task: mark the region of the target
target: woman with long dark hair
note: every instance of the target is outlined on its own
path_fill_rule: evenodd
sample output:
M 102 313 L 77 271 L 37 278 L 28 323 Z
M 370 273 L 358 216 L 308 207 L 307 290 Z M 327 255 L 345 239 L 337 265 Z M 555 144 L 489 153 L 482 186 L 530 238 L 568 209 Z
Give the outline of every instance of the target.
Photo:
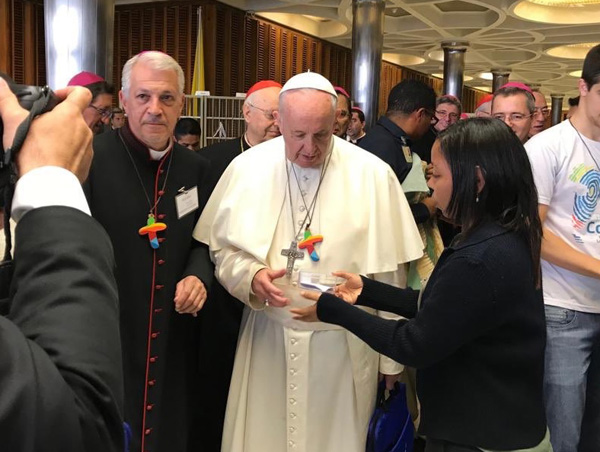
M 474 118 L 456 123 L 439 136 L 432 149 L 433 177 L 428 181 L 437 205 L 446 216 L 462 226 L 462 232 L 443 253 L 422 292 L 397 288 L 356 275 L 340 272 L 347 282 L 335 288 L 335 294 L 304 293 L 305 297 L 319 301 L 315 306 L 295 310 L 296 318 L 311 321 L 318 320 L 343 326 L 378 351 L 401 363 L 417 368 L 417 390 L 422 409 L 419 432 L 427 437 L 427 451 L 516 450 L 534 448 L 535 452 L 550 450 L 543 404 L 543 385 L 545 334 L 544 306 L 540 289 L 540 249 L 542 236 L 536 191 L 528 158 L 520 141 L 503 122 L 486 118 Z M 378 318 L 352 305 L 360 305 L 399 314 L 409 320 L 394 321 Z

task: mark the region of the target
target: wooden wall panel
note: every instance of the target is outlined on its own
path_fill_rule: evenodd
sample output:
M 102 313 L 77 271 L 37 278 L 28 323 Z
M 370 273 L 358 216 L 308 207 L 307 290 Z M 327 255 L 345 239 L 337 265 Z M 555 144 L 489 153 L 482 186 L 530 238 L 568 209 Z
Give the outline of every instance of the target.
M 245 91 L 258 80 L 271 79 L 284 83 L 292 76 L 309 69 L 322 74 L 334 83 L 350 91 L 352 80 L 352 59 L 351 50 L 279 25 L 212 0 L 181 0 L 167 2 L 118 5 L 115 10 L 115 21 L 113 82 L 120 88 L 121 69 L 129 58 L 143 50 L 154 49 L 164 51 L 177 59 L 184 70 L 187 93 L 192 80 L 197 30 L 197 8 L 201 5 L 203 18 L 206 89 L 214 95 L 230 95 Z M 46 79 L 43 0 L 0 0 L 0 68 L 21 83 L 44 84 Z M 379 102 L 381 114 L 385 111 L 389 90 L 403 78 L 421 79 L 441 94 L 442 81 L 410 69 L 383 62 L 381 72 Z M 472 111 L 479 100 L 486 93 L 466 87 L 463 92 L 464 111 Z

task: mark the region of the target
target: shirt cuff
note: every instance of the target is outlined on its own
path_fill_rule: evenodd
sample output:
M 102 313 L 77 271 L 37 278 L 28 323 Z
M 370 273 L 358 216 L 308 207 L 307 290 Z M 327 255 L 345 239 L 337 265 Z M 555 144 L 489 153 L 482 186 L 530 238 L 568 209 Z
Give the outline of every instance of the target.
M 26 213 L 33 209 L 49 206 L 63 206 L 75 208 L 91 216 L 90 210 L 81 185 L 76 176 L 65 168 L 53 166 L 44 166 L 28 172 L 18 179 L 13 198 L 11 216 L 18 222 Z

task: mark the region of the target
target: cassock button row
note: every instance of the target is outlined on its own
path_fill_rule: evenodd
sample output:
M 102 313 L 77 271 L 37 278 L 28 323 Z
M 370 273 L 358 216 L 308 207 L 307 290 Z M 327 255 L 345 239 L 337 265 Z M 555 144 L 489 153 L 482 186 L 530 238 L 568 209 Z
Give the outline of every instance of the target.
M 151 433 L 152 429 L 150 428 L 149 428 L 144 431 L 145 435 L 149 435 Z
M 291 359 L 294 360 L 296 359 L 297 355 L 295 353 L 291 353 L 290 356 Z
M 164 309 L 160 308 L 155 308 L 154 311 L 155 314 L 159 313 Z
M 289 384 L 291 385 L 289 386 L 291 390 L 295 390 L 297 386 L 298 385 L 291 383 L 293 384 Z
M 165 193 L 164 190 L 159 190 L 158 193 L 159 196 L 165 195 L 163 194 Z
M 292 427 L 289 428 L 289 431 L 290 433 L 294 433 L 296 430 L 296 428 L 292 426 Z
M 305 207 L 304 206 L 300 206 L 299 209 L 302 213 L 303 212 L 305 211 Z
M 291 441 L 291 439 L 288 443 L 288 444 L 290 447 L 294 447 L 295 445 L 294 441 Z
M 290 369 L 290 373 L 292 376 L 296 375 L 297 371 L 296 369 Z
M 158 239 L 159 243 L 161 243 L 165 241 L 167 239 L 163 237 L 159 237 Z
M 156 382 L 156 380 L 152 380 L 148 381 L 148 386 L 154 386 Z
M 150 357 L 149 361 L 152 363 L 156 362 L 157 360 L 157 356 L 152 356 L 154 357 Z
M 165 218 L 166 216 L 166 214 L 158 214 L 158 219 L 162 219 L 161 220 Z
M 296 400 L 295 398 L 291 398 L 290 397 L 289 402 L 291 405 L 295 405 L 296 404 Z
M 292 345 L 294 345 L 299 341 L 295 338 L 292 338 L 290 341 Z
M 154 404 L 148 404 L 146 408 L 147 411 L 151 411 L 153 408 Z
M 294 413 L 290 413 L 289 417 L 292 419 L 294 419 L 298 416 Z
M 160 333 L 161 332 L 155 332 L 151 334 L 151 338 L 153 339 L 157 338 Z
M 158 290 L 160 290 L 164 288 L 164 285 L 160 284 L 156 284 L 158 285 L 155 285 L 155 289 Z
M 158 265 L 163 265 L 165 262 L 165 260 L 161 259 L 158 260 Z

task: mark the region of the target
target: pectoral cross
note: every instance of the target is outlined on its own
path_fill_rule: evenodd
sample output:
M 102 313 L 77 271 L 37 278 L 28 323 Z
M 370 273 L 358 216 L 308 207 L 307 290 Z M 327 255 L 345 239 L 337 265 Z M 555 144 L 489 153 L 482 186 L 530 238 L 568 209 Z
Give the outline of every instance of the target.
M 289 249 L 282 249 L 280 254 L 287 257 L 286 275 L 291 276 L 294 269 L 294 264 L 296 259 L 303 259 L 304 255 L 303 251 L 297 251 L 297 241 L 292 241 Z

